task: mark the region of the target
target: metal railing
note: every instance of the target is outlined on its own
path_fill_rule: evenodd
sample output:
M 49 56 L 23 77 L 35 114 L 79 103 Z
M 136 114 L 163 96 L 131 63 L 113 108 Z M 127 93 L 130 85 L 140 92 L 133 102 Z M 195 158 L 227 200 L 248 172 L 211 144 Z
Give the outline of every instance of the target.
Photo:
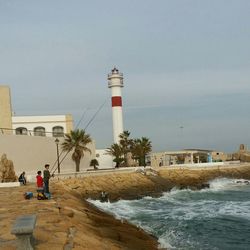
M 64 137 L 65 135 L 65 133 L 61 132 L 54 132 L 42 131 L 28 130 L 28 129 L 21 131 L 16 129 L 4 128 L 0 128 L 0 132 L 1 134 L 10 135 L 30 136 L 34 136 L 49 137 Z

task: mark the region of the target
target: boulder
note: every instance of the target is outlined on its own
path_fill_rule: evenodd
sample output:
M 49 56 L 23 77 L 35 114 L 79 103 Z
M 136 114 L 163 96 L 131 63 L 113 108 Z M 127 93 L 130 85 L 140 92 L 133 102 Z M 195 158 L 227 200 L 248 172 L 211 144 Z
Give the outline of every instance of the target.
M 7 159 L 7 155 L 5 154 L 4 153 L 1 157 L 0 164 L 0 182 L 13 182 L 17 181 L 17 177 L 14 170 L 14 166 L 12 161 Z

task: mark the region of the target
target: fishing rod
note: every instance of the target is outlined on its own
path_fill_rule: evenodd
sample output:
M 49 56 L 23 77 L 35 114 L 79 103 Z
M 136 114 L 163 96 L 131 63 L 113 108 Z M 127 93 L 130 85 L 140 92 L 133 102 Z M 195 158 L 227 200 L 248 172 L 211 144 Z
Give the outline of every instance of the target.
M 88 108 L 86 108 L 83 113 L 79 121 L 76 126 L 77 129 L 78 127 L 82 121 L 85 116 L 86 112 L 87 112 Z M 57 159 L 53 164 L 51 170 L 52 172 L 54 168 L 55 167 L 57 162 L 59 161 Z M 61 151 L 58 157 L 59 159 L 63 153 L 63 151 Z M 55 170 L 57 170 L 58 166 L 57 167 Z M 60 161 L 59 164 L 57 165 L 60 165 Z
M 106 103 L 108 99 L 107 98 L 94 114 L 90 120 L 84 128 L 85 132 L 88 127 L 93 121 L 97 115 L 99 113 Z M 71 149 L 67 151 L 61 161 L 60 160 L 58 164 L 59 166 L 62 163 L 71 150 Z M 58 168 L 58 166 L 57 166 L 53 172 L 52 174 L 56 173 L 55 172 Z M 57 161 L 55 162 L 53 167 L 54 167 Z M 60 152 L 63 153 L 63 152 L 64 151 Z

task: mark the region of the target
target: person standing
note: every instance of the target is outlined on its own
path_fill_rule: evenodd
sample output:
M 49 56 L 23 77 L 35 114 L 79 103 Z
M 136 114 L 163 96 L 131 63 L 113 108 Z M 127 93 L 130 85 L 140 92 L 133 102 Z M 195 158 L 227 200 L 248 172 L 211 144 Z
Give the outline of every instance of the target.
M 41 175 L 42 173 L 43 172 L 39 171 L 38 170 L 36 178 L 37 180 L 37 187 L 39 188 L 43 188 L 43 179 Z
M 49 164 L 45 164 L 45 170 L 43 172 L 43 177 L 44 187 L 44 191 L 45 193 L 49 193 L 49 180 L 51 177 L 51 175 L 49 169 L 50 164 L 49 166 Z

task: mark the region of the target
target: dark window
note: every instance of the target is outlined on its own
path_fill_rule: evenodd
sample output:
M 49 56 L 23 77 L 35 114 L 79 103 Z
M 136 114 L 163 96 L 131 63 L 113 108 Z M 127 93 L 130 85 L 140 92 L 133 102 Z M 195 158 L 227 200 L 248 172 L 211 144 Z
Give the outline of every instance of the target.
M 28 133 L 28 132 L 27 128 L 21 127 L 20 127 L 16 128 L 15 132 L 16 130 L 16 135 L 27 135 Z
M 46 136 L 45 132 L 45 128 L 43 127 L 38 127 L 34 128 L 34 135 L 37 136 Z
M 64 128 L 60 126 L 55 126 L 55 128 L 54 126 L 52 130 L 53 134 L 53 137 L 63 137 L 64 135 Z

